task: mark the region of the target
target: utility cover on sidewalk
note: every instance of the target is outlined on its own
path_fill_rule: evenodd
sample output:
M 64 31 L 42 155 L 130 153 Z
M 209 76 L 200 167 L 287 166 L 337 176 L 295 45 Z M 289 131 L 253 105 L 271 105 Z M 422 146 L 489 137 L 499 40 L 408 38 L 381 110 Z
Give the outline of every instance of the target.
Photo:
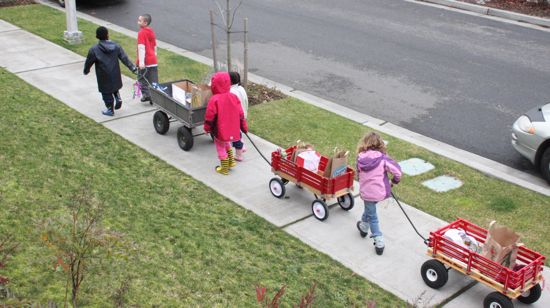
M 461 187 L 463 183 L 459 180 L 453 177 L 449 176 L 440 176 L 433 179 L 424 182 L 421 184 L 437 192 L 444 192 Z
M 413 176 L 421 174 L 429 171 L 435 168 L 434 167 L 431 163 L 430 163 L 418 158 L 412 158 L 407 160 L 399 162 L 399 164 L 402 170 L 406 175 Z

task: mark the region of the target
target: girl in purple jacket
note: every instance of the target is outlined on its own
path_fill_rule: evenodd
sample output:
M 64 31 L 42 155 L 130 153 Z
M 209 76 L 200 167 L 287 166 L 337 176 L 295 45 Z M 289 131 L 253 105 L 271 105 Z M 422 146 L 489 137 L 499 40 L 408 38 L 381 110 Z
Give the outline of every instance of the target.
M 402 173 L 398 164 L 386 155 L 386 147 L 381 137 L 376 132 L 369 132 L 359 142 L 357 150 L 357 171 L 359 180 L 361 197 L 364 201 L 365 209 L 361 221 L 357 221 L 357 227 L 362 237 L 366 237 L 370 227 L 371 236 L 374 240 L 375 251 L 378 255 L 382 255 L 385 246 L 383 236 L 380 230 L 376 209 L 377 203 L 389 197 L 391 193 L 391 185 L 388 173 L 392 174 L 391 182 L 395 184 L 399 183 Z

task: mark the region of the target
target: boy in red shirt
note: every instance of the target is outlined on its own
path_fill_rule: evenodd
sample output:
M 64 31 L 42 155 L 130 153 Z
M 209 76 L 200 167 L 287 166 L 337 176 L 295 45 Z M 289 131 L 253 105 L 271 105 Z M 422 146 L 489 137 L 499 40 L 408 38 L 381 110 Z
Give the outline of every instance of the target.
M 139 68 L 139 81 L 141 86 L 142 94 L 141 102 L 149 101 L 151 104 L 150 92 L 148 86 L 158 82 L 158 72 L 156 35 L 150 26 L 152 19 L 150 14 L 144 14 L 138 17 L 138 24 L 141 30 L 138 32 L 137 45 L 137 65 Z

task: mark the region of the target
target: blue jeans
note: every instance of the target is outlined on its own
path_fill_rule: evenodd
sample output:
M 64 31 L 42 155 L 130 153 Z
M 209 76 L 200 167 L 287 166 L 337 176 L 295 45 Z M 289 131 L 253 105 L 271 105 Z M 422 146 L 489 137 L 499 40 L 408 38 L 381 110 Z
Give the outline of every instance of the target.
M 378 216 L 377 218 L 376 206 L 378 202 L 364 201 L 364 203 L 365 209 L 362 217 L 362 221 L 369 224 L 371 234 L 371 238 L 372 237 L 382 236 L 382 232 L 380 230 Z
M 232 146 L 236 148 L 238 150 L 239 150 L 243 149 L 244 145 L 242 141 L 242 132 L 240 135 L 241 139 L 237 141 L 233 142 L 232 141 Z

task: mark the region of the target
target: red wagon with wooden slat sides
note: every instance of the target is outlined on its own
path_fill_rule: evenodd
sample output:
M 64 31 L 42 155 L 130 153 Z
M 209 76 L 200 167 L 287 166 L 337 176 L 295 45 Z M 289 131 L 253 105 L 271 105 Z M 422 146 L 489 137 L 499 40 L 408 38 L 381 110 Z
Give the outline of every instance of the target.
M 430 233 L 428 253 L 433 259 L 427 261 L 422 265 L 421 274 L 424 281 L 429 287 L 437 289 L 446 284 L 448 277 L 448 270 L 452 268 L 496 290 L 496 292 L 490 293 L 484 300 L 484 307 L 497 307 L 504 308 L 513 307 L 512 299 L 518 299 L 521 303 L 530 304 L 535 302 L 541 297 L 542 289 L 540 284 L 543 279 L 542 272 L 546 257 L 523 246 L 519 246 L 516 263 L 513 269 L 497 263 L 459 244 L 444 236 L 445 232 L 450 229 L 461 229 L 480 243 L 485 243 L 487 235 L 487 230 L 480 227 L 463 219 L 459 219 L 431 233 Z
M 296 146 L 294 146 L 282 151 L 276 151 L 272 152 L 271 163 L 273 173 L 280 177 L 275 177 L 270 180 L 269 185 L 270 190 L 273 195 L 278 198 L 283 198 L 286 192 L 285 186 L 289 181 L 314 193 L 316 199 L 312 203 L 312 210 L 313 214 L 317 219 L 322 221 L 328 218 L 328 208 L 326 202 L 327 199 L 336 198 L 341 208 L 347 211 L 351 210 L 354 205 L 354 199 L 352 195 L 355 171 L 348 166 L 344 174 L 331 178 L 326 178 L 323 174 L 329 160 L 326 156 L 321 156 L 319 166 L 319 173 L 312 172 L 297 165 L 292 159 Z

